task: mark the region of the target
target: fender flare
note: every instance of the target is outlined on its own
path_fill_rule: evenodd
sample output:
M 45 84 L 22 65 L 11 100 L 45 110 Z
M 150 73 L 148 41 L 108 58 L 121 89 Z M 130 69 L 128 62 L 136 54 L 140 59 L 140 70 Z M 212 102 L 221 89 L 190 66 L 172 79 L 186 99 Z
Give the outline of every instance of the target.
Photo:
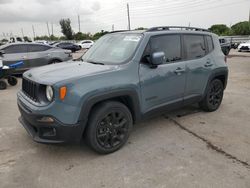
M 130 101 L 131 99 L 131 104 L 130 108 L 132 108 L 131 111 L 131 113 L 133 117 L 135 122 L 139 121 L 141 119 L 140 106 L 139 97 L 137 92 L 133 89 L 117 89 L 115 90 L 107 91 L 103 92 L 93 95 L 90 96 L 86 99 L 84 99 L 84 103 L 82 105 L 79 117 L 79 122 L 81 122 L 84 124 L 82 128 L 83 128 L 83 132 L 87 124 L 90 113 L 95 104 L 99 103 L 100 102 L 114 98 L 121 97 L 129 97 Z

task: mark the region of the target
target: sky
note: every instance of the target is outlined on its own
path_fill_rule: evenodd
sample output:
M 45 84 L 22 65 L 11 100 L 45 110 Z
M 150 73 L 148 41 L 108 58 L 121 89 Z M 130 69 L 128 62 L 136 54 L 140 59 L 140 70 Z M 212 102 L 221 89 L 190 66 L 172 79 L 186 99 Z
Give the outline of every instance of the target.
M 53 34 L 57 36 L 62 36 L 59 20 L 63 18 L 70 18 L 73 31 L 79 32 L 78 21 L 78 14 L 80 18 L 80 31 L 86 33 L 88 32 L 93 33 L 103 30 L 111 31 L 114 24 L 114 30 L 121 30 L 128 29 L 127 8 L 127 2 L 129 5 L 131 24 L 131 29 L 139 27 L 147 27 L 172 25 L 189 26 L 207 28 L 214 24 L 225 24 L 229 26 L 241 21 L 249 20 L 250 0 L 125 0 L 39 0 L 0 0 L 0 38 L 7 37 L 11 35 L 18 36 L 22 36 L 22 31 L 25 36 L 33 37 L 32 25 L 34 28 L 35 36 L 48 35 L 47 22 L 49 29 L 51 35 L 53 26 Z

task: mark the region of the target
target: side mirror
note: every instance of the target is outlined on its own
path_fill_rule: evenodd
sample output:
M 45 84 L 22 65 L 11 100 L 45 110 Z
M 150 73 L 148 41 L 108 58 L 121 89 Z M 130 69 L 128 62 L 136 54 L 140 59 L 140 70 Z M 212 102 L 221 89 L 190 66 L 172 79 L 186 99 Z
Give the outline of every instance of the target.
M 163 52 L 155 52 L 151 55 L 150 59 L 151 63 L 154 67 L 156 67 L 161 64 L 162 64 L 166 61 L 165 58 L 165 53 Z
M 2 55 L 6 53 L 2 50 L 0 50 L 0 56 L 4 56 Z

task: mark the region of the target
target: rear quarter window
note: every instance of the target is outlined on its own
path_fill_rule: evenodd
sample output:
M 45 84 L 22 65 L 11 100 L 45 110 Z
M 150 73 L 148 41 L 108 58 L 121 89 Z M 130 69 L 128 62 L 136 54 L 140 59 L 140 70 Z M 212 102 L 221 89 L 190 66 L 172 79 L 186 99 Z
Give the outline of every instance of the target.
M 213 40 L 211 36 L 206 36 L 207 45 L 208 49 L 208 53 L 211 53 L 209 52 L 213 51 L 214 47 Z
M 202 35 L 184 35 L 184 43 L 186 54 L 186 58 L 189 59 L 195 59 L 200 58 L 206 55 L 206 51 L 205 44 L 204 36 Z

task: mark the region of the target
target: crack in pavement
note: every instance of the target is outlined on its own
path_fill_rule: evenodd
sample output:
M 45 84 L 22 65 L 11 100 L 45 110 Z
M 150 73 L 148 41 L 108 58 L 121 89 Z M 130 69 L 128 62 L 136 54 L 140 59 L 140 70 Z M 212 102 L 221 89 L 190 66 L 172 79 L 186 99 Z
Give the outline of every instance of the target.
M 237 158 L 237 157 L 230 154 L 225 151 L 221 148 L 215 145 L 205 138 L 201 136 L 189 129 L 184 126 L 180 123 L 178 122 L 174 119 L 168 116 L 163 115 L 165 116 L 163 117 L 171 121 L 180 128 L 185 131 L 202 141 L 206 143 L 208 148 L 210 148 L 215 151 L 230 159 L 234 160 L 241 164 L 245 167 L 249 169 L 250 169 L 250 164 L 247 162 Z

